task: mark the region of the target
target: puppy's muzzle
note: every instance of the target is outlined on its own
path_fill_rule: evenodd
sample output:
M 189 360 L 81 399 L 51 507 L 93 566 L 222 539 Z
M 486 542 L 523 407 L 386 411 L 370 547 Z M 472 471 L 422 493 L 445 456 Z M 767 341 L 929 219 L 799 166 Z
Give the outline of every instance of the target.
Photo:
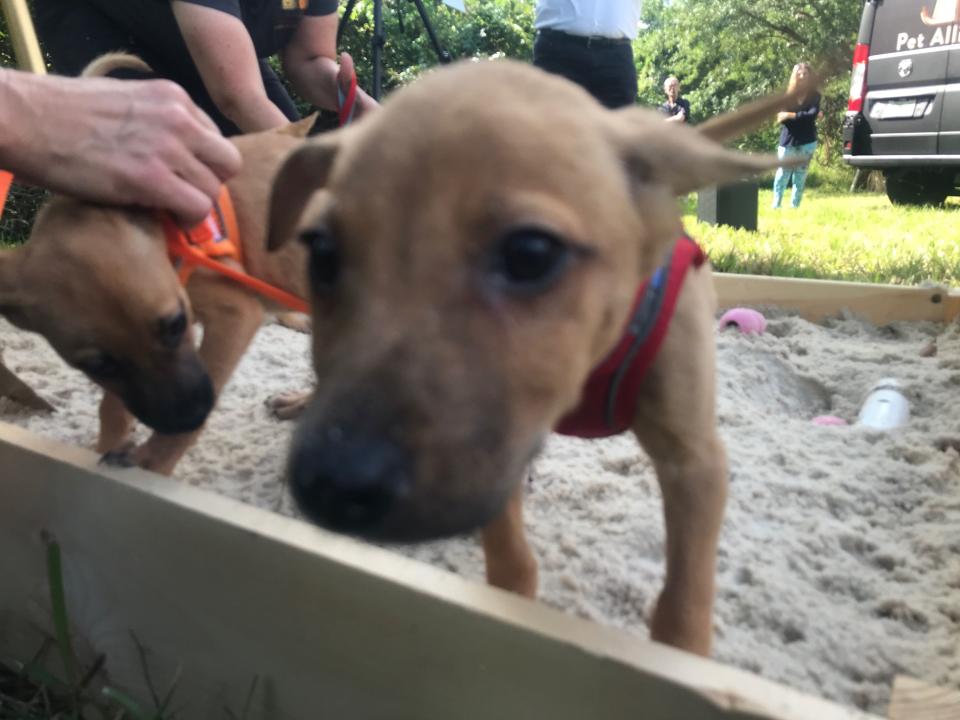
M 213 408 L 215 401 L 215 393 L 209 376 L 198 360 L 179 371 L 175 380 L 167 382 L 138 382 L 122 397 L 129 411 L 144 424 L 161 434 L 177 434 L 191 432 L 200 428 Z
M 412 466 L 408 453 L 390 439 L 348 434 L 333 426 L 297 440 L 291 460 L 290 471 L 291 492 L 303 513 L 312 521 L 336 531 L 370 537 L 379 537 L 385 519 L 410 492 L 412 485 Z

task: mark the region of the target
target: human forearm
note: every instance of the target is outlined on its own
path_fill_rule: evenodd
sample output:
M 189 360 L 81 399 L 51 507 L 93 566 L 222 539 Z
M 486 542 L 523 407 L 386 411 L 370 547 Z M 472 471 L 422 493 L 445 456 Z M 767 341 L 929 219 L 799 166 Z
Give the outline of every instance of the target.
M 256 132 L 285 125 L 290 121 L 283 113 L 268 97 L 261 87 L 253 86 L 244 90 L 222 90 L 212 94 L 214 103 L 220 111 L 244 133 Z
M 11 170 L 21 175 L 24 158 L 29 152 L 25 130 L 34 125 L 35 114 L 29 98 L 32 82 L 31 76 L 0 67 L 0 170 Z
M 243 132 L 253 132 L 281 126 L 289 122 L 284 114 L 267 96 L 255 47 L 247 29 L 240 18 L 219 9 L 199 4 L 176 0 L 171 7 L 187 48 L 206 89 L 217 108 Z

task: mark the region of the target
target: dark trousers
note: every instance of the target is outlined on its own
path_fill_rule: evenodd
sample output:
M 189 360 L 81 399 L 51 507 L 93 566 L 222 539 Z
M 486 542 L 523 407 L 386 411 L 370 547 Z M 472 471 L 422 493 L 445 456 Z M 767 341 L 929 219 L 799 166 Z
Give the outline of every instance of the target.
M 37 33 L 57 73 L 77 76 L 93 59 L 107 52 L 124 51 L 137 55 L 152 67 L 157 76 L 174 81 L 185 89 L 196 104 L 209 115 L 225 135 L 239 134 L 239 130 L 214 104 L 188 51 L 172 11 L 170 3 L 156 0 L 33 0 L 33 11 Z M 294 102 L 266 60 L 261 59 L 259 63 L 264 85 L 268 96 L 291 121 L 299 118 Z
M 627 41 L 619 42 L 601 41 L 554 31 L 539 31 L 534 46 L 534 64 L 543 69 L 563 76 L 581 85 L 606 107 L 615 108 L 635 104 L 637 94 L 637 78 L 631 44 Z

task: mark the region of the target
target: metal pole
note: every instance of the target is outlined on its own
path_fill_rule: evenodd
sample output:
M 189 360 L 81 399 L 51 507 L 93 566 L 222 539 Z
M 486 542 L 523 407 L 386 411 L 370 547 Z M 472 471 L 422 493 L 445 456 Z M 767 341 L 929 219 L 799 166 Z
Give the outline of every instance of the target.
M 382 58 L 385 41 L 385 36 L 383 22 L 382 0 L 373 0 L 373 9 L 374 23 L 373 36 L 371 41 L 372 45 L 373 76 L 372 87 L 372 97 L 379 102 L 381 98 L 382 90 Z
M 31 71 L 38 74 L 46 74 L 46 67 L 26 0 L 0 0 L 10 33 L 15 55 L 20 69 Z

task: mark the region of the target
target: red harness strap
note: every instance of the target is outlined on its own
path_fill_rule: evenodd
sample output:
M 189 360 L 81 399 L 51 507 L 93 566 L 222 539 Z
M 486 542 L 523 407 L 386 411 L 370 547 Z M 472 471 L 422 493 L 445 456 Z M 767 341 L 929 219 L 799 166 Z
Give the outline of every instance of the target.
M 667 264 L 660 269 L 638 289 L 627 325 L 619 342 L 586 380 L 579 405 L 559 422 L 554 431 L 561 434 L 584 438 L 608 437 L 628 430 L 636 414 L 636 401 L 644 376 L 654 360 L 668 329 L 684 279 L 689 268 L 702 266 L 706 256 L 700 247 L 689 237 L 683 236 L 675 244 Z
M 298 312 L 309 313 L 309 304 L 301 298 L 254 277 L 243 271 L 242 247 L 239 242 L 238 224 L 230 195 L 225 185 L 221 190 L 216 207 L 203 222 L 186 231 L 182 230 L 168 213 L 160 213 L 169 256 L 177 268 L 181 283 L 185 285 L 193 271 L 198 267 L 211 269 L 267 298 Z

